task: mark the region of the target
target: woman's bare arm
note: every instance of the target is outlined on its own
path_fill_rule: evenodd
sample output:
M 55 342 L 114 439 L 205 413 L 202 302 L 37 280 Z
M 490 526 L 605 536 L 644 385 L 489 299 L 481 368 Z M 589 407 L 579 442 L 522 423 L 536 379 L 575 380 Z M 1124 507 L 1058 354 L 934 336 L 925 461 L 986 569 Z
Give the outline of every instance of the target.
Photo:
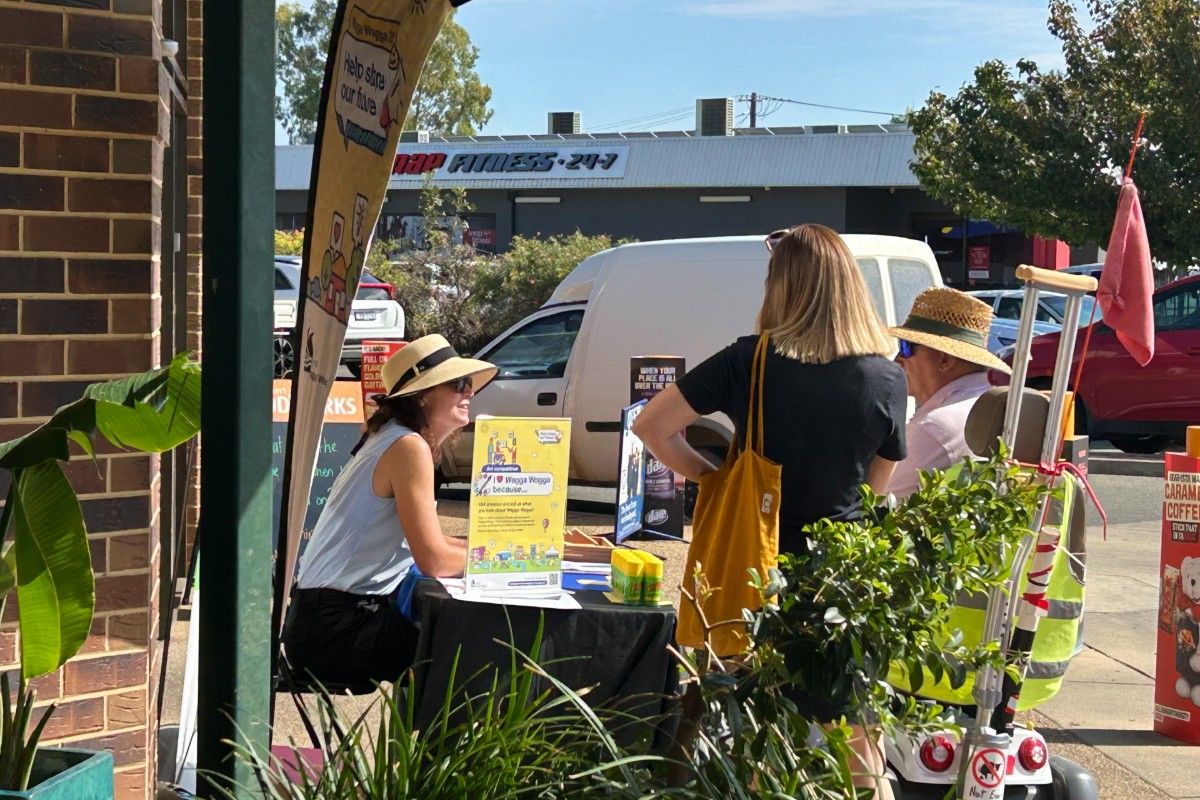
M 672 385 L 653 398 L 634 422 L 633 431 L 657 459 L 673 471 L 693 481 L 715 469 L 712 464 L 688 444 L 684 435 L 686 428 L 701 416 L 693 410 L 677 387 Z
M 880 495 L 886 494 L 888 485 L 898 462 L 885 459 L 876 455 L 868 466 L 867 477 L 867 483 L 875 494 Z
M 406 536 L 408 545 L 418 568 L 426 575 L 436 577 L 454 577 L 462 575 L 466 561 L 466 542 L 444 535 L 437 515 L 434 491 L 434 467 L 429 446 L 420 436 L 402 436 L 385 451 L 374 471 L 373 487 L 377 496 L 394 496 L 397 516 Z

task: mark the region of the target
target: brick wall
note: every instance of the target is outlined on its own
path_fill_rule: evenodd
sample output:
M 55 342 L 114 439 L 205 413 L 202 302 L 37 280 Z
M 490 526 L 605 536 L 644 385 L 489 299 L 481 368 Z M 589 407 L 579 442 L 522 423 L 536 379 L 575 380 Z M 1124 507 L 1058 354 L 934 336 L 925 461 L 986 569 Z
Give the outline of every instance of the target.
M 0 0 L 0 435 L 5 439 L 34 427 L 88 383 L 156 366 L 159 352 L 159 252 L 162 158 L 167 129 L 166 74 L 160 60 L 161 0 L 65 0 L 61 2 Z M 60 672 L 38 680 L 39 699 L 61 703 L 47 734 L 53 740 L 113 750 L 118 798 L 146 798 L 155 775 L 155 719 L 158 534 L 158 458 L 103 449 L 96 464 L 81 458 L 69 464 L 68 474 L 82 499 L 97 577 L 97 614 L 86 648 Z M 18 643 L 12 621 L 7 618 L 0 633 L 0 661 L 12 665 Z

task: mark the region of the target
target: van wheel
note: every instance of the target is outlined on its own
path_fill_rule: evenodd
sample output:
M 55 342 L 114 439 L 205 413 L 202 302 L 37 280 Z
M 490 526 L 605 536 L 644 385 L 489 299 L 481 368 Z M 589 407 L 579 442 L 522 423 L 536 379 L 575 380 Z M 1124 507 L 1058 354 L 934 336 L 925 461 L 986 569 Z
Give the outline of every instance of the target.
M 690 525 L 698 493 L 698 484 L 690 481 L 685 481 L 684 492 L 684 523 Z M 716 466 L 723 463 L 726 453 L 724 449 L 711 446 L 700 446 L 695 449 Z

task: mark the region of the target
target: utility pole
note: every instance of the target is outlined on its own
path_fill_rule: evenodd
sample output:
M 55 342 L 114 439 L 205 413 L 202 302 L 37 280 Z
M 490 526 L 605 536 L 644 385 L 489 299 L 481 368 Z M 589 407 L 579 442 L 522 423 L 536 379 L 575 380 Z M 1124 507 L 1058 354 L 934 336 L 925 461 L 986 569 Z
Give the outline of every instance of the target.
M 749 124 L 750 128 L 756 128 L 757 108 L 757 93 L 753 91 L 750 95 L 749 120 Z

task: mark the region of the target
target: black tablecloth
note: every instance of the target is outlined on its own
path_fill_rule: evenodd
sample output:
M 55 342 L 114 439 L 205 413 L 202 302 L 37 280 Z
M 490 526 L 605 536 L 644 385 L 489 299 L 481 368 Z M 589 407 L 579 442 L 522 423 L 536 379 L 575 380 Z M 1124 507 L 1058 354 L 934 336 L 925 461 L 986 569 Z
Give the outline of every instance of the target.
M 671 726 L 664 721 L 678 692 L 678 670 L 667 649 L 674 636 L 676 616 L 672 606 L 643 607 L 614 604 L 597 591 L 576 592 L 581 610 L 546 609 L 454 600 L 437 580 L 421 580 L 413 597 L 421 628 L 416 659 L 417 721 L 422 726 L 439 715 L 453 666 L 456 670 L 456 685 L 471 695 L 489 691 L 495 674 L 489 667 L 498 666 L 502 680 L 508 677 L 512 651 L 500 642 L 509 642 L 541 664 L 550 674 L 575 690 L 592 687 L 586 697 L 592 707 L 609 706 L 651 723 L 657 746 L 661 746 Z M 540 652 L 531 652 L 540 621 L 543 625 Z M 620 738 L 630 740 L 646 730 L 627 730 Z

